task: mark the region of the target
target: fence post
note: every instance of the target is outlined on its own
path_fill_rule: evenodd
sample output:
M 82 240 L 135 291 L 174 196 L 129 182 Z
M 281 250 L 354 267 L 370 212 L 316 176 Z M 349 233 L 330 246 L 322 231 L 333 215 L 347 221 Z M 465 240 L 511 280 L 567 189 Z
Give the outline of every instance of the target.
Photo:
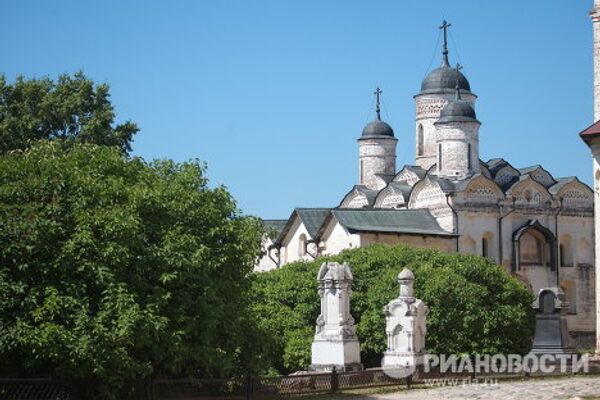
M 254 396 L 254 380 L 251 375 L 247 375 L 246 380 L 246 400 L 252 400 Z
M 412 389 L 411 388 L 412 382 L 412 376 L 413 378 L 412 374 L 410 375 L 406 378 L 407 391 L 408 390 Z
M 331 393 L 336 393 L 338 390 L 338 375 L 337 371 L 336 366 L 333 366 L 331 373 Z

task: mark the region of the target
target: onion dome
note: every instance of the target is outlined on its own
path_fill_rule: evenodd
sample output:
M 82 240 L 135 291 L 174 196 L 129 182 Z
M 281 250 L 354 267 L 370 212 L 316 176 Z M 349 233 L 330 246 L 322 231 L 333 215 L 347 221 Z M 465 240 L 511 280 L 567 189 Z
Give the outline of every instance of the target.
M 447 57 L 445 57 L 442 66 L 431 71 L 422 82 L 420 94 L 445 94 L 454 92 L 457 82 L 460 89 L 466 92 L 470 92 L 470 85 L 467 79 L 461 72 L 457 72 L 448 64 Z
M 376 96 L 376 119 L 365 126 L 362 132 L 362 137 L 382 136 L 394 137 L 394 132 L 391 126 L 385 122 L 381 120 L 380 113 L 380 96 L 382 92 L 379 87 L 378 87 L 374 93 Z
M 479 123 L 476 117 L 475 111 L 470 102 L 461 99 L 460 89 L 457 85 L 456 89 L 456 98 L 445 105 L 440 114 L 440 118 L 434 124 L 440 124 L 452 122 L 474 122 Z
M 439 28 L 443 30 L 443 53 L 442 65 L 429 73 L 422 82 L 420 94 L 449 94 L 453 93 L 457 85 L 464 92 L 470 92 L 471 90 L 469 82 L 464 75 L 450 66 L 448 55 L 448 48 L 447 31 L 451 24 L 448 24 L 445 20 Z
M 385 136 L 394 137 L 394 132 L 390 125 L 385 122 L 381 121 L 380 119 L 376 119 L 365 126 L 362 132 L 362 137 L 369 136 Z

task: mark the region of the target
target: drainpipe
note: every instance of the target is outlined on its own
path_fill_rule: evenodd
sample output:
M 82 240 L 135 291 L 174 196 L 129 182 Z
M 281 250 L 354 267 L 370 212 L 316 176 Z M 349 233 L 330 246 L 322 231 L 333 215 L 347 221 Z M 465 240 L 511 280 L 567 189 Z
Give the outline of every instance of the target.
M 458 254 L 459 250 L 459 218 L 458 214 L 455 209 L 450 203 L 449 198 L 450 200 L 451 193 L 447 193 L 446 196 L 446 202 L 448 206 L 456 217 L 456 231 L 455 233 L 457 234 L 456 239 L 456 251 Z
M 563 197 L 558 198 L 559 203 L 559 207 L 555 215 L 554 214 L 555 220 L 555 237 L 556 245 L 555 243 L 556 256 L 554 262 L 556 266 L 556 270 L 557 286 L 560 286 L 559 272 L 561 267 L 560 263 L 561 257 L 560 243 L 558 229 L 558 218 L 563 209 Z
M 304 249 L 305 253 L 309 255 L 312 259 L 316 259 L 318 256 L 318 246 L 317 242 L 313 239 L 309 239 L 311 240 L 306 241 L 304 245 Z M 308 249 L 309 244 L 312 244 L 310 243 L 315 244 L 317 251 L 317 253 L 315 254 L 311 254 Z
M 503 261 L 503 247 L 502 226 L 502 222 L 504 218 L 511 214 L 516 210 L 515 207 L 516 198 L 512 196 L 512 203 L 511 210 L 499 218 L 498 223 L 498 229 L 499 247 L 499 251 L 500 265 L 502 265 Z
M 270 260 L 273 261 L 277 268 L 281 267 L 280 262 L 281 261 L 280 252 L 281 246 L 272 245 L 270 246 L 269 246 L 267 250 L 267 254 Z M 275 250 L 273 249 L 277 250 L 277 259 L 273 258 L 272 254 L 272 250 Z

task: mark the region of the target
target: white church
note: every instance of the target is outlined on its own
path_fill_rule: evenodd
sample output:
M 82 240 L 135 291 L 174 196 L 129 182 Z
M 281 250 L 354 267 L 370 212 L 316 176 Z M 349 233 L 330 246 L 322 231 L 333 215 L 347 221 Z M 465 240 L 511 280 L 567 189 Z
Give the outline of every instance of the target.
M 375 92 L 377 106 L 374 120 L 365 126 L 359 139 L 359 183 L 348 192 L 335 208 L 296 208 L 287 220 L 264 220 L 272 233 L 265 241 L 264 256 L 256 266 L 257 271 L 271 270 L 297 260 L 311 260 L 319 256 L 376 243 L 399 244 L 486 256 L 522 280 L 534 294 L 544 287 L 562 287 L 570 304 L 568 319 L 569 330 L 579 347 L 592 347 L 596 328 L 594 256 L 594 191 L 575 177 L 555 177 L 540 165 L 517 166 L 500 157 L 484 161 L 479 158 L 479 132 L 481 124 L 476 115 L 476 95 L 459 67 L 450 67 L 446 35 L 449 24 L 443 22 L 444 41 L 441 66 L 428 73 L 415 97 L 416 121 L 415 126 L 416 144 L 414 165 L 396 166 L 396 138 L 392 126 L 381 120 L 379 105 L 380 89 Z

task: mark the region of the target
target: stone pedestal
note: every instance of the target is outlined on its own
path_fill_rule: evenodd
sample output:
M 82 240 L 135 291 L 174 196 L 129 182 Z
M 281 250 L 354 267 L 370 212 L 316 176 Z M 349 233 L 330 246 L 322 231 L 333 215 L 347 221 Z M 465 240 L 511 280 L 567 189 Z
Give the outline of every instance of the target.
M 569 354 L 577 352 L 570 344 L 566 316 L 570 304 L 565 299 L 564 292 L 559 288 L 554 287 L 541 289 L 533 305 L 536 312 L 536 321 L 534 341 L 531 353 L 536 355 L 547 354 Z
M 335 367 L 337 371 L 363 370 L 360 360 L 360 347 L 356 331 L 355 322 L 350 313 L 350 305 L 351 287 L 353 278 L 350 268 L 347 264 L 341 264 L 332 262 L 322 263 L 317 278 L 319 286 L 318 290 L 321 301 L 321 312 L 316 322 L 316 331 L 312 347 L 311 371 L 330 371 Z
M 413 367 L 422 364 L 425 346 L 427 306 L 420 300 L 415 298 L 413 287 L 415 278 L 413 273 L 405 268 L 398 276 L 398 281 L 400 285 L 400 296 L 389 303 L 384 309 L 386 320 L 387 350 L 382 360 L 382 368 L 405 367 Z

